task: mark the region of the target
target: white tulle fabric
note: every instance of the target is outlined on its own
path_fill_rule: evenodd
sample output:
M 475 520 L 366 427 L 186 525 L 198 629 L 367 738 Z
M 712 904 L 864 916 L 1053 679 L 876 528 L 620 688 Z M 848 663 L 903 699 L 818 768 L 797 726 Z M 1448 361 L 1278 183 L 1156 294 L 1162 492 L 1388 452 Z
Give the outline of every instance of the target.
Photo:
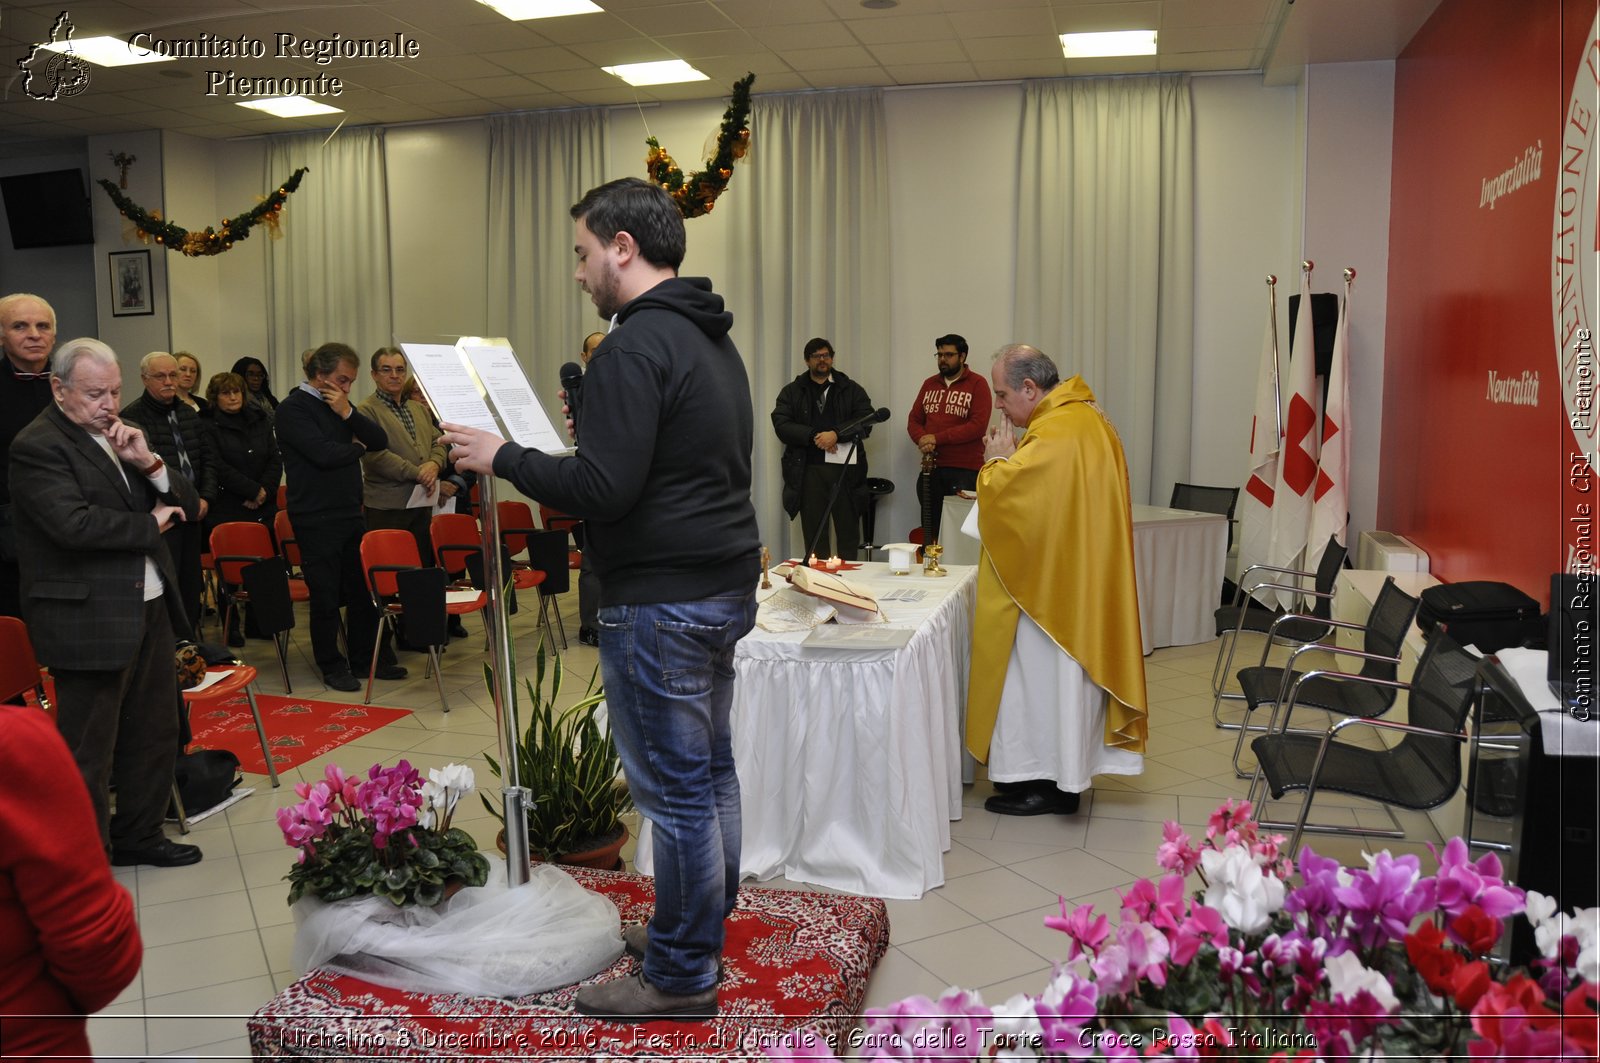
M 509 889 L 504 859 L 490 855 L 490 876 L 484 887 L 466 888 L 434 908 L 414 906 L 398 908 L 382 897 L 369 896 L 331 903 L 305 896 L 292 907 L 296 925 L 293 961 L 298 973 L 320 969 L 349 974 L 381 985 L 416 992 L 519 997 L 575 983 L 611 965 L 623 953 L 618 912 L 610 899 L 582 888 L 564 872 L 551 865 L 535 865 L 527 884 Z

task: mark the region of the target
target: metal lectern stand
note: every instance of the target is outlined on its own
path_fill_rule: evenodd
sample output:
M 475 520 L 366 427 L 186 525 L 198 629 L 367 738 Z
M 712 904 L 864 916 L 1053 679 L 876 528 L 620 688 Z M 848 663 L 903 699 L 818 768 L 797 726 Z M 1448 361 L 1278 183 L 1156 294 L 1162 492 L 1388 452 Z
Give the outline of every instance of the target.
M 500 740 L 507 868 L 509 885 L 514 888 L 527 882 L 531 873 L 526 814 L 532 795 L 521 783 L 517 745 L 520 732 L 517 716 L 509 620 L 506 598 L 506 573 L 502 571 L 502 558 L 493 475 L 486 475 L 479 478 L 481 528 L 490 640 L 490 691 Z

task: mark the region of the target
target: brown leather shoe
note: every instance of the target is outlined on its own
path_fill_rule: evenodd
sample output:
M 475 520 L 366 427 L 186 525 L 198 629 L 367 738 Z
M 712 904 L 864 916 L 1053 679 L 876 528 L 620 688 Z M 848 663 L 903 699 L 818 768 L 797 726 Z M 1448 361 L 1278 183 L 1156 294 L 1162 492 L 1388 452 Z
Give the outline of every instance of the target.
M 647 1022 L 666 1019 L 695 1021 L 712 1019 L 718 1014 L 718 994 L 715 986 L 697 993 L 675 994 L 665 992 L 648 983 L 641 973 L 582 987 L 576 996 L 575 1009 L 579 1013 L 616 1022 Z

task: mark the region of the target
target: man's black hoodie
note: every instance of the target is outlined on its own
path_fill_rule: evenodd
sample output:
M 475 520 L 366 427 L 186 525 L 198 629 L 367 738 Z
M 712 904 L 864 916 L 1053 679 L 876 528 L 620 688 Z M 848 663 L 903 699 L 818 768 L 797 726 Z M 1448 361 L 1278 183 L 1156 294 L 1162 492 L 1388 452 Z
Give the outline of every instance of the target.
M 562 458 L 508 444 L 495 456 L 494 471 L 539 501 L 586 520 L 585 545 L 600 578 L 602 605 L 659 603 L 749 592 L 759 573 L 759 533 L 750 495 L 754 416 L 746 370 L 728 334 L 733 320 L 706 278 L 680 278 L 666 280 L 621 308 L 616 326 L 593 353 L 585 377 L 578 453 Z

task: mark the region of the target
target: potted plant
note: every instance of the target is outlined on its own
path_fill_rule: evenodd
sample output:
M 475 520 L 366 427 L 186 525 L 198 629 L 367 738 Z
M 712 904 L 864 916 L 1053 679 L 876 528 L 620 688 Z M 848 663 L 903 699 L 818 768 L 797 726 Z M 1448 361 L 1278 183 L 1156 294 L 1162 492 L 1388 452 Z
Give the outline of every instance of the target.
M 296 785 L 301 804 L 278 810 L 276 818 L 287 844 L 297 850 L 297 862 L 286 877 L 291 883 L 290 905 L 308 896 L 330 903 L 368 895 L 383 897 L 397 907 L 413 905 L 433 908 L 462 886 L 483 886 L 490 868 L 470 835 L 450 822 L 459 797 L 474 787 L 471 769 L 459 764 L 430 772 L 427 783 L 405 759 L 392 767 L 372 766 L 365 780 L 328 764 L 322 782 Z
M 620 759 L 610 734 L 602 732 L 595 716 L 605 696 L 592 677 L 583 698 L 565 710 L 557 710 L 556 702 L 562 688 L 563 668 L 559 655 L 548 656 L 541 642 L 533 680 L 524 679 L 529 701 L 525 731 L 513 740 L 520 784 L 532 794 L 526 812 L 530 853 L 534 858 L 560 863 L 609 869 L 621 867 L 620 851 L 629 836 L 621 817 L 634 807 L 626 785 L 620 781 Z M 503 820 L 504 811 L 485 794 L 479 794 L 490 813 Z M 501 766 L 489 755 L 484 756 L 495 776 L 504 778 Z

